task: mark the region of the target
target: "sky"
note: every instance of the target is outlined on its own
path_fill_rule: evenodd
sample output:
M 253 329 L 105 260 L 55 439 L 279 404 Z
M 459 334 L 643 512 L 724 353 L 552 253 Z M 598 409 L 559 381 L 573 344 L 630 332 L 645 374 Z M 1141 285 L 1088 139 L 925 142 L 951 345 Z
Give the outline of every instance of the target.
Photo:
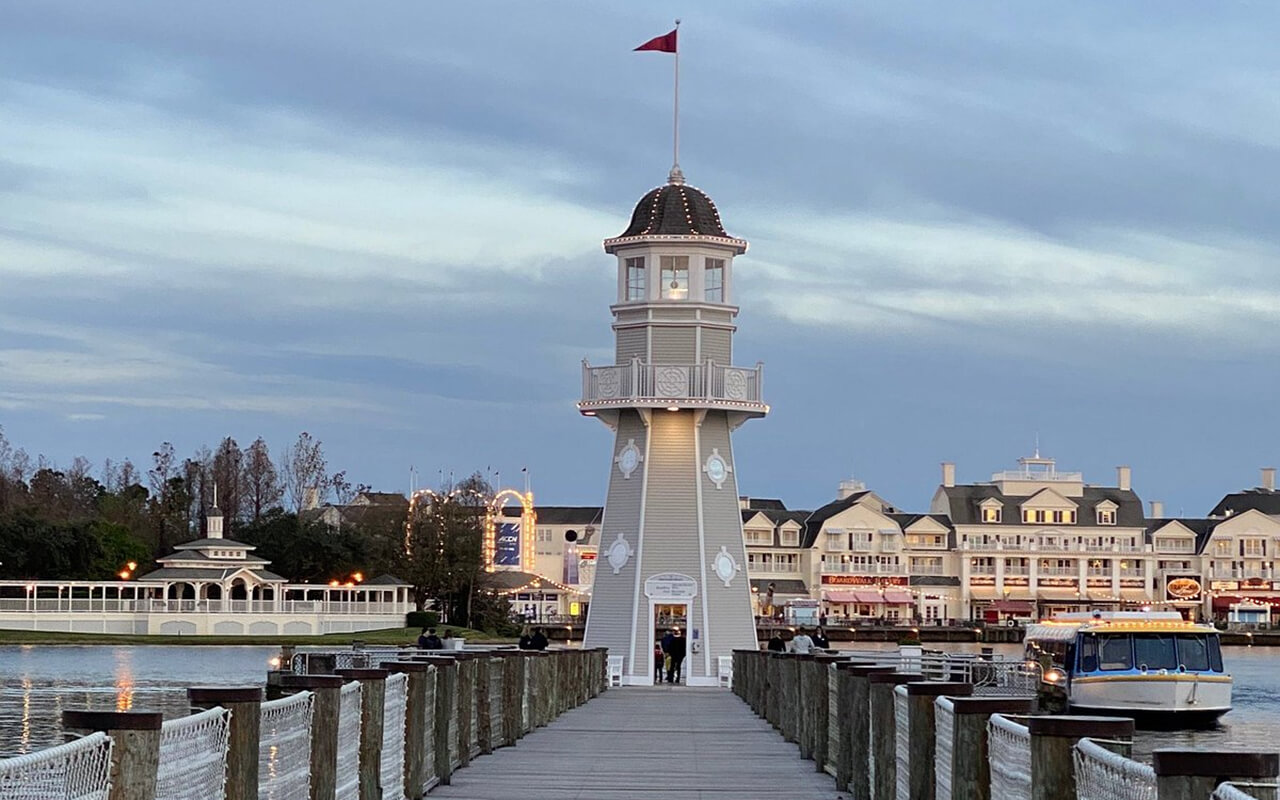
M 840 479 L 855 477 L 902 510 L 927 510 L 943 461 L 955 461 L 961 482 L 984 481 L 1036 447 L 1091 483 L 1115 485 L 1115 465 L 1132 465 L 1135 490 L 1173 514 L 1203 515 L 1223 493 L 1258 484 L 1258 468 L 1280 462 L 1280 337 L 1280 98 L 1275 89 L 1280 8 L 1266 4 L 960 3 L 577 2 L 367 3 L 0 0 L 0 424 L 11 441 L 58 464 L 130 457 L 143 466 L 162 440 L 186 454 L 230 434 L 244 445 L 261 435 L 278 451 L 304 430 L 323 441 L 331 466 L 382 490 L 407 490 L 411 465 L 421 486 L 481 469 L 516 487 L 526 466 L 539 503 L 600 504 L 612 456 L 608 429 L 576 413 L 582 360 L 610 362 L 614 264 L 600 242 L 624 230 L 634 203 L 670 169 L 672 56 L 630 51 L 681 18 L 681 162 L 687 178 L 714 198 L 728 230 L 752 245 L 735 263 L 739 362 L 764 361 L 770 416 L 741 427 L 734 441 L 740 492 L 808 509 L 833 498 Z

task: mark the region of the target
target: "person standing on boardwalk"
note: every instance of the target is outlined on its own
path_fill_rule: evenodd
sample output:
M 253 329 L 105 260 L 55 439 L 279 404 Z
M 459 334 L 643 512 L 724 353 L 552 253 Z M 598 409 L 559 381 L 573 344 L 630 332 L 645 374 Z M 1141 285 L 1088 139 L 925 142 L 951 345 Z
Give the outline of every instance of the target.
M 679 628 L 675 628 L 670 635 L 670 644 L 666 645 L 668 639 L 664 636 L 664 644 L 667 656 L 670 660 L 666 678 L 667 682 L 676 684 L 681 683 L 682 663 L 686 655 L 687 643 Z
M 780 632 L 775 629 L 767 644 L 767 650 L 771 652 L 786 652 L 786 644 L 782 638 Z
M 824 631 L 824 628 L 820 626 L 816 630 L 812 638 L 812 641 L 815 648 L 823 650 L 830 649 L 829 641 Z
M 661 643 L 655 643 L 653 651 L 654 665 L 654 684 L 662 682 L 664 675 L 664 667 L 665 655 Z
M 814 643 L 812 639 L 808 634 L 806 628 L 801 628 L 797 634 L 791 641 L 789 648 L 789 652 L 796 654 L 809 654 L 814 647 Z
M 534 649 L 532 645 L 532 631 L 531 626 L 525 625 L 522 630 L 518 642 L 518 649 L 523 650 L 530 650 Z
M 543 628 L 539 627 L 534 629 L 533 635 L 530 640 L 530 649 L 540 651 L 546 650 L 548 646 L 548 639 Z
M 435 628 L 424 628 L 417 640 L 417 646 L 422 649 L 437 650 L 444 649 L 443 641 L 436 634 Z

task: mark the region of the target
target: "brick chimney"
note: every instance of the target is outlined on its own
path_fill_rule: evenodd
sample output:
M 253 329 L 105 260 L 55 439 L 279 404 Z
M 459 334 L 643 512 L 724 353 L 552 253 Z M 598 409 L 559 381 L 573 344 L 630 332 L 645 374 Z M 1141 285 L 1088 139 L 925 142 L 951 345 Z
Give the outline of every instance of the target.
M 952 462 L 941 462 L 942 476 L 942 487 L 951 487 L 955 486 L 955 464 Z
M 1149 518 L 1154 519 L 1164 518 L 1164 510 L 1162 501 L 1154 500 L 1149 501 L 1151 510 L 1150 513 Z
M 1131 490 L 1131 468 L 1128 466 L 1117 466 L 1117 486 L 1120 490 L 1125 491 Z
M 1276 487 L 1276 467 L 1265 467 L 1261 469 L 1262 488 L 1271 491 L 1275 491 Z

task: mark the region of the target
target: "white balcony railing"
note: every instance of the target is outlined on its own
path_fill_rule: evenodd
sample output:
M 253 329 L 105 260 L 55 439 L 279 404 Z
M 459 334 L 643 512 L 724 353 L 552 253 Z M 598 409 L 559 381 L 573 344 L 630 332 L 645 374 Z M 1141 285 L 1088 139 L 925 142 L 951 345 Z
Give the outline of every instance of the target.
M 582 410 L 632 405 L 659 406 L 726 407 L 757 411 L 767 410 L 762 398 L 763 366 L 745 367 L 726 366 L 709 361 L 702 364 L 653 364 L 634 359 L 628 364 L 594 367 L 583 361 Z

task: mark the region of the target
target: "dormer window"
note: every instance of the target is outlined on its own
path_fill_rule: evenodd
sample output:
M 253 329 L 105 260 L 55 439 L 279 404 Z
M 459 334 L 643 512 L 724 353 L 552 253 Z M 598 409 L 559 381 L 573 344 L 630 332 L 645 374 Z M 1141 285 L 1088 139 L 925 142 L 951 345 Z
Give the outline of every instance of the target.
M 1097 525 L 1116 525 L 1116 511 L 1113 509 L 1097 509 Z
M 682 300 L 688 298 L 689 276 L 689 256 L 661 256 L 661 297 L 665 299 Z
M 705 263 L 704 298 L 706 302 L 720 303 L 724 302 L 724 281 L 725 261 L 721 259 L 712 259 L 708 258 Z
M 631 301 L 641 301 L 646 299 L 645 257 L 632 257 L 626 259 L 626 300 Z
M 981 509 L 981 518 L 983 523 L 1000 523 L 1002 520 L 1002 508 L 998 507 L 986 507 Z

